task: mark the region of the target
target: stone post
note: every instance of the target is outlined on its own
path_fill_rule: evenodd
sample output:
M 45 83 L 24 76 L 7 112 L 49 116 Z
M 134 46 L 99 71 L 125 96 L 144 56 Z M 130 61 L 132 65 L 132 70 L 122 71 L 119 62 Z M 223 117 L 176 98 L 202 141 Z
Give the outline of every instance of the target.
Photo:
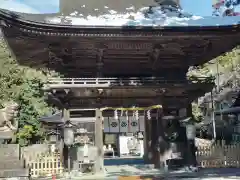
M 95 111 L 96 120 L 95 123 L 95 145 L 97 148 L 97 157 L 95 165 L 95 172 L 98 173 L 104 173 L 104 161 L 103 144 L 103 125 L 102 118 L 103 120 L 102 112 L 99 107 Z

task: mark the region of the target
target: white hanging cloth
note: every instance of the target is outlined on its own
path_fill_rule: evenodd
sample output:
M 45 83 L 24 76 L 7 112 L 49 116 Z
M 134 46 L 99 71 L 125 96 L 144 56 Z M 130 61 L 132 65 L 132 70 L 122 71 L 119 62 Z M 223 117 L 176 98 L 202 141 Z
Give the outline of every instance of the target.
M 128 122 L 128 118 L 127 114 L 128 116 L 127 110 L 124 116 L 122 113 L 119 119 L 120 125 L 120 132 L 124 132 L 122 133 L 127 132 L 128 132 L 129 127 L 128 129 L 129 125 Z
M 140 126 L 139 130 L 140 132 L 144 132 L 145 130 L 145 120 L 144 116 L 139 116 L 139 126 Z
M 104 117 L 104 123 L 103 121 L 104 125 L 104 132 L 108 133 L 109 131 L 110 133 L 110 128 L 109 117 Z
M 113 133 L 119 133 L 119 120 L 114 118 L 115 117 L 109 117 L 109 121 L 110 131 L 108 132 Z
M 139 120 L 135 117 L 137 116 L 132 115 L 134 116 L 129 116 L 129 132 L 130 132 L 134 133 L 139 131 Z

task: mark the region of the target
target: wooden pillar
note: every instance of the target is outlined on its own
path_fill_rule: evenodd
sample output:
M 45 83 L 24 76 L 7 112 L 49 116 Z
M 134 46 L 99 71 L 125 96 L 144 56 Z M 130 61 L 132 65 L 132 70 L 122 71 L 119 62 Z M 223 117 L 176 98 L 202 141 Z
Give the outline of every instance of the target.
M 95 111 L 96 120 L 95 123 L 95 145 L 97 148 L 98 152 L 96 161 L 95 166 L 95 172 L 98 173 L 103 173 L 104 171 L 104 161 L 103 144 L 103 128 L 102 117 L 102 112 L 99 107 Z
M 60 153 L 60 158 L 61 162 L 64 162 L 64 143 L 62 134 L 60 135 L 61 139 L 60 137 L 59 148 L 58 146 Z
M 68 156 L 69 151 L 68 147 L 66 147 L 63 141 L 63 138 L 61 143 L 62 149 L 62 153 L 64 166 L 68 168 L 68 158 L 69 154 Z M 62 110 L 63 116 L 63 118 L 64 122 L 68 121 L 70 119 L 70 115 L 68 107 L 66 107 Z
M 149 143 L 151 140 L 150 131 L 151 133 L 151 123 L 150 118 L 149 120 L 145 111 L 144 116 L 144 122 L 145 126 L 144 135 L 144 159 L 145 163 L 150 163 L 150 160 L 148 156 L 151 151 L 150 151 L 149 147 Z
M 159 136 L 161 136 L 163 135 L 162 118 L 161 120 L 162 115 L 162 111 L 158 109 L 156 109 L 151 111 L 151 119 L 149 120 L 146 119 L 145 122 L 145 139 L 146 137 L 145 144 L 145 157 L 146 161 L 147 161 L 155 165 L 155 168 L 159 168 L 160 167 L 159 156 L 159 152 L 157 148 L 159 143 L 158 142 Z M 149 143 L 150 141 L 151 143 L 151 144 Z
M 151 142 L 152 159 L 152 163 L 153 163 L 156 169 L 158 166 L 159 157 L 158 154 L 157 150 L 158 136 L 158 120 L 156 114 L 156 112 L 155 112 L 153 117 L 151 119 L 151 140 L 152 144 Z
M 192 117 L 192 105 L 193 104 L 189 103 L 186 109 L 187 113 L 187 117 Z

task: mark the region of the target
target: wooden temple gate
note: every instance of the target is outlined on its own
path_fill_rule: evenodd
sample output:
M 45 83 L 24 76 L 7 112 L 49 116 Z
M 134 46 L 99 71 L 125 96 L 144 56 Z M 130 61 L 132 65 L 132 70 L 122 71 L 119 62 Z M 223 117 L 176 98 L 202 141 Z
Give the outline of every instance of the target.
M 51 78 L 44 89 L 48 95 L 48 101 L 62 110 L 62 115 L 57 123 L 64 125 L 72 123 L 77 127 L 81 126 L 79 122 L 71 120 L 69 110 L 74 109 L 91 109 L 95 112 L 90 116 L 94 121 L 94 136 L 92 149 L 90 156 L 95 159 L 94 173 L 102 173 L 104 169 L 103 131 L 117 131 L 117 128 L 107 125 L 103 123 L 104 112 L 100 108 L 107 107 L 146 107 L 161 104 L 163 108 L 160 114 L 156 109 L 152 113 L 151 120 L 145 124 L 145 142 L 151 141 L 151 145 L 145 143 L 145 149 L 152 152 L 152 163 L 158 166 L 159 159 L 156 145 L 165 130 L 176 132 L 178 128 L 165 127 L 163 116 L 170 116 L 172 111 L 177 111 L 176 117 L 181 108 L 186 109 L 186 116 L 192 117 L 191 102 L 199 97 L 212 90 L 215 81 L 202 77 L 189 80 L 186 76 L 190 67 L 201 65 L 238 45 L 240 37 L 239 25 L 229 26 L 194 26 L 164 27 L 160 26 L 136 27 L 122 26 L 114 27 L 78 26 L 74 26 L 70 20 L 47 24 L 59 17 L 39 17 L 29 14 L 24 14 L 7 11 L 0 9 L 1 30 L 8 45 L 14 54 L 19 64 L 36 68 L 43 67 L 57 72 L 68 78 Z M 75 9 L 74 4 L 62 0 L 60 9 L 66 13 L 68 9 Z M 75 136 L 88 137 L 89 132 L 84 131 L 72 132 L 71 136 L 74 141 Z M 95 13 L 90 5 L 90 12 L 84 6 L 83 18 Z M 123 122 L 121 118 L 122 123 L 130 125 L 128 131 L 132 131 L 138 126 L 132 126 L 133 122 Z M 146 1 L 149 8 L 144 16 L 152 12 L 152 6 Z M 141 7 L 145 6 L 142 1 L 134 1 Z M 182 16 L 181 12 L 176 7 L 178 1 L 174 1 L 176 11 Z M 119 125 L 111 119 L 111 125 Z M 67 142 L 64 147 L 62 142 L 62 149 L 66 150 Z M 143 130 L 140 122 L 138 130 Z M 120 6 L 116 5 L 117 9 L 121 11 Z M 122 127 L 119 131 L 127 130 Z M 186 133 L 178 137 L 185 137 Z M 127 8 L 122 8 L 124 13 Z M 72 77 L 84 77 L 82 78 L 70 78 Z M 131 1 L 127 1 L 126 6 Z M 63 126 L 62 130 L 67 129 Z M 164 1 L 168 3 L 173 1 Z M 179 141 L 186 142 L 182 139 Z

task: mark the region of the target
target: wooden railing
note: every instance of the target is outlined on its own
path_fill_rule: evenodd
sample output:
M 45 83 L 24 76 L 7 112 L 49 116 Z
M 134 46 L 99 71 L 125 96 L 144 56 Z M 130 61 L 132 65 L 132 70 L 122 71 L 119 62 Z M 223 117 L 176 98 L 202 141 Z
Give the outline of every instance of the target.
M 234 167 L 239 168 L 240 166 L 240 144 L 230 145 L 225 145 L 225 143 L 220 141 L 215 144 L 216 145 L 202 147 L 198 147 L 198 149 L 196 153 L 197 159 L 198 164 L 202 167 L 205 168 L 209 168 Z
M 146 78 L 137 78 L 131 77 L 133 78 L 49 78 L 47 82 L 47 86 L 54 88 L 55 87 L 69 87 L 67 86 L 76 87 L 83 87 L 87 86 L 100 87 L 119 86 L 135 86 L 148 85 L 169 84 L 173 84 L 175 85 L 180 84 L 184 85 L 185 84 L 193 84 L 198 82 L 199 81 L 181 80 L 175 80 L 159 78 L 150 78 L 152 77 Z M 197 79 L 200 81 L 204 81 L 207 77 L 201 77 Z

